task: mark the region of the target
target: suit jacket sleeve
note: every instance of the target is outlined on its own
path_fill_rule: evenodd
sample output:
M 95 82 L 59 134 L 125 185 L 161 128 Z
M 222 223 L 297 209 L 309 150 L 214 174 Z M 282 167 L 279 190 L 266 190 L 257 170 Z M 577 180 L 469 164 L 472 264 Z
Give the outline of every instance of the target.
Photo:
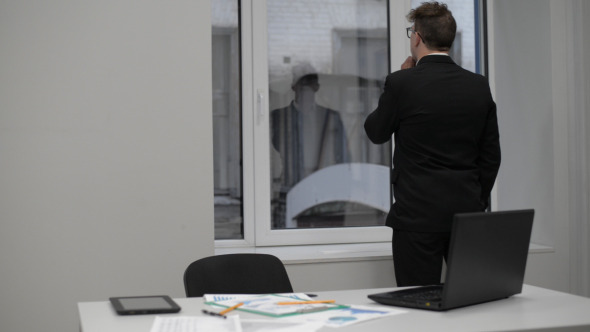
M 395 73 L 389 75 L 386 80 L 383 93 L 380 97 L 377 109 L 370 114 L 365 121 L 364 126 L 366 134 L 373 143 L 380 144 L 388 142 L 391 138 L 393 134 L 397 129 L 399 125 L 399 113 L 397 109 L 398 93 L 398 88 L 395 82 Z
M 479 181 L 481 186 L 481 197 L 482 203 L 486 206 L 498 172 L 501 160 L 501 156 L 497 118 L 496 105 L 492 100 L 491 105 L 487 117 L 486 125 L 480 141 L 480 154 L 477 162 L 480 173 Z

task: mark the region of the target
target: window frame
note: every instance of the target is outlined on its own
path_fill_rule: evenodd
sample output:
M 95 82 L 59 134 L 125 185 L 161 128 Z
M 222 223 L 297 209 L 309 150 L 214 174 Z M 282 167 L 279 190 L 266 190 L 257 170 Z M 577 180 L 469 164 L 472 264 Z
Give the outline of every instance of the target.
M 385 226 L 299 229 L 287 229 L 275 230 L 271 229 L 270 188 L 270 156 L 269 101 L 268 62 L 267 5 L 266 0 L 241 0 L 239 5 L 241 53 L 242 145 L 243 239 L 227 240 L 215 240 L 216 248 L 246 247 L 253 248 L 257 247 L 347 244 L 370 243 L 391 243 L 391 230 Z M 408 41 L 404 32 L 407 25 L 405 15 L 411 8 L 411 0 L 388 1 L 389 39 L 389 62 L 391 70 L 395 71 L 410 53 Z M 487 52 L 485 48 L 479 52 Z

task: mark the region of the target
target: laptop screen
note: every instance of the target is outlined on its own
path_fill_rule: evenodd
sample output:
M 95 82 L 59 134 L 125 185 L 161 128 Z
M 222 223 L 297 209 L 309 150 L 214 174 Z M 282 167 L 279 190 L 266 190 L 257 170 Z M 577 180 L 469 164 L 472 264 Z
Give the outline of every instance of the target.
M 398 306 L 435 310 L 446 310 L 505 298 L 521 292 L 523 283 L 534 214 L 534 210 L 507 211 L 455 214 L 450 241 L 446 275 L 444 286 L 427 286 L 369 295 L 368 297 L 379 303 Z
M 487 213 L 468 213 L 455 215 L 453 225 L 446 278 L 443 293 L 443 307 L 449 308 L 488 301 L 511 296 L 521 292 L 523 283 L 534 214 L 534 210 L 520 210 L 516 211 L 503 211 Z

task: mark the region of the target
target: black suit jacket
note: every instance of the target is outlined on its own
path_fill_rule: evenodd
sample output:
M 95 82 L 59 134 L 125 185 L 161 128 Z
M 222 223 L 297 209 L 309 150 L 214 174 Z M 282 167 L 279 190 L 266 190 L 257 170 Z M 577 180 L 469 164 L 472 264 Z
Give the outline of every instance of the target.
M 365 131 L 372 142 L 378 144 L 388 142 L 395 133 L 392 179 L 395 202 L 392 206 L 387 219 L 387 225 L 396 229 L 423 232 L 449 232 L 454 213 L 484 211 L 500 165 L 500 149 L 496 110 L 487 80 L 482 76 L 463 69 L 454 63 L 450 57 L 443 55 L 430 55 L 422 58 L 416 67 L 391 73 L 386 79 L 384 91 L 380 98 L 377 109 L 369 115 L 365 122 Z

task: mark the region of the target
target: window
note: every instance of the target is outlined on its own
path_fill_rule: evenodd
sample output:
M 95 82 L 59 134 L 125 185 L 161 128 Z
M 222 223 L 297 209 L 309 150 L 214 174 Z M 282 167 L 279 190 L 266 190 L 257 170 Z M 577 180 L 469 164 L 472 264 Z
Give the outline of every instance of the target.
M 328 2 L 320 0 L 293 1 L 289 0 L 268 0 L 267 5 L 268 63 L 271 159 L 271 229 L 325 228 L 384 225 L 384 220 L 390 206 L 390 196 L 387 184 L 383 185 L 383 179 L 388 179 L 391 159 L 391 145 L 374 146 L 366 137 L 363 126 L 365 117 L 376 107 L 385 75 L 389 72 L 388 59 L 388 25 L 387 2 L 358 0 L 342 2 Z
M 212 41 L 213 101 L 214 165 L 215 239 L 243 239 L 243 226 L 242 200 L 243 196 L 242 183 L 241 119 L 240 54 L 240 38 L 238 14 L 238 0 L 217 0 L 212 2 Z
M 226 244 L 275 245 L 389 241 L 389 234 L 381 230 L 391 203 L 389 179 L 392 145 L 372 145 L 364 133 L 364 119 L 377 105 L 385 77 L 390 71 L 390 59 L 400 59 L 391 70 L 396 70 L 409 52 L 404 28 L 407 24 L 405 17 L 411 2 L 390 2 L 383 0 L 345 0 L 336 2 L 319 0 L 273 0 L 259 1 L 217 0 L 212 2 L 212 15 L 215 189 L 215 238 Z M 450 7 L 457 19 L 459 31 L 453 55 L 461 65 L 475 72 L 476 62 L 473 1 L 465 10 L 462 3 Z M 471 20 L 470 26 L 460 23 Z

